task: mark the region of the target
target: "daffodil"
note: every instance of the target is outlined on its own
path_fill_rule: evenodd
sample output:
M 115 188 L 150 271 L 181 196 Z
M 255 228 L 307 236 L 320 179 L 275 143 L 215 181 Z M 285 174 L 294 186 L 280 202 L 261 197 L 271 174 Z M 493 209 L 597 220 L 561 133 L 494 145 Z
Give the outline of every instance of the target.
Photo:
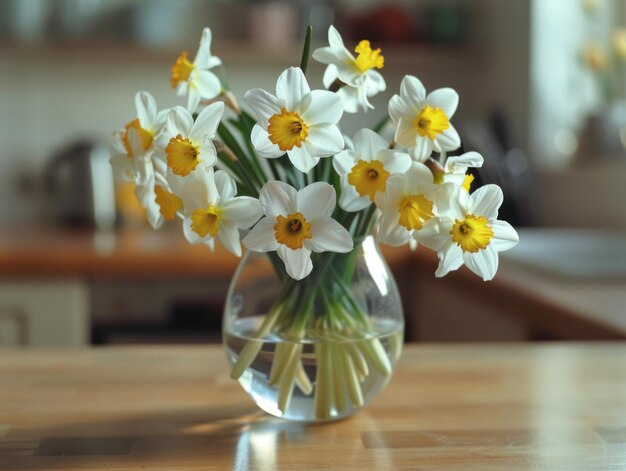
M 344 141 L 337 124 L 343 113 L 340 98 L 334 93 L 323 90 L 311 91 L 302 70 L 298 68 L 289 68 L 280 75 L 277 81 L 275 96 L 261 89 L 254 89 L 247 92 L 245 98 L 256 114 L 258 121 L 251 132 L 251 140 L 258 154 L 265 158 L 278 158 L 286 154 L 293 165 L 302 172 L 307 173 L 319 162 L 320 158 L 332 156 L 343 149 Z
M 452 88 L 443 88 L 435 90 L 427 95 L 424 86 L 415 76 L 405 76 L 401 84 L 400 95 L 394 95 L 389 102 L 389 114 L 396 125 L 395 138 L 396 143 L 409 149 L 414 160 L 422 162 L 434 152 L 446 152 L 456 150 L 460 145 L 460 137 L 450 121 L 458 106 L 458 95 Z
M 221 92 L 221 86 L 219 78 L 209 70 L 222 64 L 221 59 L 211 54 L 211 48 L 212 34 L 210 28 L 204 28 L 201 39 L 199 48 L 193 62 L 189 61 L 186 51 L 181 53 L 174 64 L 171 68 L 171 82 L 172 88 L 175 88 L 178 96 L 187 96 L 187 108 L 190 113 L 194 113 L 197 109 L 202 99 L 210 100 L 218 96 Z
M 304 278 L 312 271 L 311 252 L 329 252 L 347 253 L 353 249 L 353 241 L 347 230 L 330 216 L 336 205 L 336 193 L 332 186 L 324 182 L 316 182 L 298 191 L 286 183 L 279 181 L 268 181 L 261 190 L 259 200 L 265 217 L 258 222 L 243 240 L 244 245 L 251 250 L 261 252 L 276 251 L 285 265 L 287 274 L 297 280 Z
M 173 189 L 163 174 L 158 171 L 153 164 L 147 163 L 143 166 L 141 182 L 137 184 L 135 192 L 140 203 L 145 209 L 148 222 L 155 229 L 160 228 L 165 221 L 172 221 L 177 217 L 182 217 L 183 201 L 177 194 L 181 192 L 179 188 Z
M 181 106 L 174 107 L 168 114 L 166 126 L 159 139 L 159 146 L 162 150 L 168 167 L 176 175 L 185 177 L 192 173 L 201 164 L 205 167 L 211 167 L 216 163 L 217 157 L 215 146 L 212 141 L 224 111 L 224 103 L 216 102 L 203 109 L 194 123 L 191 113 Z
M 423 163 L 413 162 L 409 170 L 404 173 L 391 176 L 387 182 L 387 192 L 376 194 L 376 204 L 382 213 L 377 235 L 377 239 L 383 243 L 394 246 L 400 246 L 410 242 L 411 238 L 416 232 L 421 230 L 425 223 L 435 216 L 434 194 L 438 187 L 433 181 L 432 173 Z
M 519 240 L 517 233 L 508 222 L 497 220 L 498 210 L 503 201 L 502 190 L 496 185 L 486 185 L 469 194 L 458 185 L 447 183 L 442 185 L 436 196 L 438 216 L 427 223 L 414 236 L 418 242 L 438 252 L 439 261 L 436 276 L 441 277 L 465 264 L 473 272 L 487 281 L 494 277 L 498 267 L 498 252 L 507 250 L 515 246 Z
M 468 169 L 473 168 L 478 168 L 482 167 L 484 160 L 481 154 L 471 151 L 458 156 L 449 156 L 446 160 L 443 173 L 439 180 L 435 176 L 435 181 L 438 183 L 443 183 L 447 182 L 454 183 L 461 186 L 461 188 L 468 192 L 474 179 L 473 175 L 467 173 Z
M 406 172 L 411 165 L 411 159 L 408 154 L 389 149 L 389 143 L 372 130 L 362 129 L 353 138 L 353 150 L 345 150 L 335 155 L 333 162 L 334 167 L 341 179 L 341 193 L 339 201 L 340 207 L 347 211 L 359 211 L 373 203 L 378 192 L 385 192 L 387 179 L 393 174 Z
M 329 46 L 316 49 L 312 54 L 313 58 L 320 62 L 328 65 L 323 77 L 324 86 L 329 88 L 338 80 L 343 84 L 336 93 L 341 97 L 345 112 L 356 113 L 360 108 L 366 111 L 368 108 L 373 109 L 368 99 L 385 90 L 386 86 L 385 80 L 377 70 L 384 68 L 384 57 L 381 53 L 381 49 L 372 49 L 370 42 L 366 40 L 360 41 L 353 51 L 357 53 L 356 57 L 346 48 L 340 34 L 335 27 L 331 25 L 328 31 Z
M 262 215 L 258 199 L 246 196 L 236 196 L 236 183 L 223 169 L 214 172 L 213 168 L 201 168 L 190 177 L 182 181 L 181 195 L 184 211 L 183 231 L 186 238 L 191 244 L 204 244 L 213 249 L 216 237 L 226 249 L 237 256 L 242 256 L 239 229 L 246 229 L 253 225 Z M 177 176 L 172 176 L 169 180 L 177 180 Z
M 148 92 L 137 92 L 135 97 L 136 117 L 127 123 L 123 129 L 114 133 L 112 143 L 113 155 L 110 161 L 117 180 L 135 183 L 139 183 L 144 175 L 143 169 L 145 162 L 150 160 L 155 148 L 155 140 L 159 134 L 165 122 L 165 117 L 168 109 L 158 113 L 156 102 Z

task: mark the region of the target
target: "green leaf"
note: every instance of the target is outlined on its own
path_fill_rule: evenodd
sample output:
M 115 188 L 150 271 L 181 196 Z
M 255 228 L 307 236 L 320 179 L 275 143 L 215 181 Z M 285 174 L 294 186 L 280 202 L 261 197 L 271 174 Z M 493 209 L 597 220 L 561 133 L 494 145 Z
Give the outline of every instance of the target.
M 312 26 L 308 25 L 307 27 L 305 39 L 302 56 L 301 60 L 300 67 L 303 73 L 306 74 L 309 59 L 310 55 L 310 51 L 312 35 Z

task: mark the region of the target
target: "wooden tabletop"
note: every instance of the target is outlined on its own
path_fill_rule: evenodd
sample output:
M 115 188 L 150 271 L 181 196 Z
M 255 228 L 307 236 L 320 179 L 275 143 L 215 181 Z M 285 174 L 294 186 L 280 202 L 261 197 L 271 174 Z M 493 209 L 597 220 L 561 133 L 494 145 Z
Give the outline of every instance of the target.
M 62 351 L 0 351 L 0 470 L 121 470 L 140 469 L 163 470 L 292 469 L 427 470 L 626 470 L 626 343 L 553 344 L 408 346 L 391 383 L 369 406 L 348 420 L 320 425 L 288 423 L 260 413 L 236 383 L 229 379 L 225 354 L 220 347 L 133 347 Z

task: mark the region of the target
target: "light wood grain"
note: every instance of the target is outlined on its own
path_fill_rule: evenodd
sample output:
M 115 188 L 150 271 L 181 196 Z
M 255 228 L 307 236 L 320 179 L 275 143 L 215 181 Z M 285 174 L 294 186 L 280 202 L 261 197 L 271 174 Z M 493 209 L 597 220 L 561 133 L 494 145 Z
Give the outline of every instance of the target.
M 108 348 L 79 351 L 0 351 L 0 470 L 121 470 L 140 469 L 165 470 L 289 469 L 430 470 L 621 470 L 626 469 L 626 344 L 566 344 L 543 345 L 471 345 L 409 346 L 391 383 L 371 405 L 348 420 L 322 425 L 287 423 L 260 413 L 237 384 L 229 379 L 224 351 L 216 347 L 162 347 Z

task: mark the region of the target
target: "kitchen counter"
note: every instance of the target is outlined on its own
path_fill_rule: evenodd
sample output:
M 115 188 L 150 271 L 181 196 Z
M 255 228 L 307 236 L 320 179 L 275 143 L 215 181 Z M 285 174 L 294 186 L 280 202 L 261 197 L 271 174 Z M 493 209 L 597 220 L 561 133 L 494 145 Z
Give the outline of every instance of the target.
M 287 423 L 259 412 L 242 389 L 229 378 L 224 351 L 219 347 L 132 347 L 50 351 L 0 350 L 0 470 L 125 470 L 145 468 L 155 470 L 297 469 L 386 470 L 418 469 L 441 470 L 555 470 L 626 469 L 626 344 L 563 343 L 555 344 L 407 346 L 391 384 L 368 406 L 348 420 L 319 425 Z

